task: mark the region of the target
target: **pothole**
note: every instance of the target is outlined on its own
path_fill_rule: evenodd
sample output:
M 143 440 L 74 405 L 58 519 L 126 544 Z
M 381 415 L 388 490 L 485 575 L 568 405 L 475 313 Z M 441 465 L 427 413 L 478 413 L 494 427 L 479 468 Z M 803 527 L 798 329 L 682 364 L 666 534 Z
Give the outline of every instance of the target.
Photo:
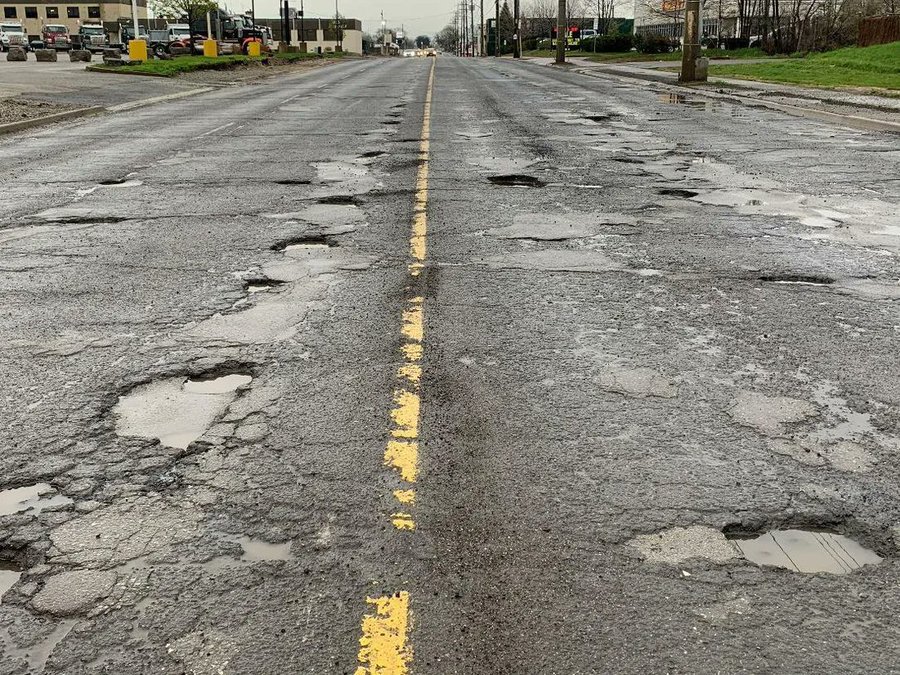
M 874 552 L 864 547 L 855 541 L 843 535 L 825 532 L 790 529 L 788 530 L 773 530 L 751 539 L 732 538 L 731 542 L 743 557 L 757 564 L 779 567 L 802 573 L 819 573 L 846 574 L 867 565 L 880 563 L 883 559 Z
M 608 115 L 598 114 L 600 115 L 587 115 L 582 118 L 586 120 L 597 123 L 602 122 L 607 120 L 611 117 Z
M 769 275 L 761 275 L 757 277 L 758 281 L 783 284 L 794 284 L 819 286 L 835 284 L 835 279 L 829 277 L 817 275 L 787 274 L 773 274 Z
M 11 561 L 5 560 L 0 560 L 0 602 L 1 604 L 3 595 L 14 586 L 22 575 L 22 568 L 18 565 Z
M 238 396 L 238 391 L 251 383 L 252 375 L 236 372 L 223 375 L 198 376 L 193 378 L 175 377 L 139 386 L 120 398 L 113 411 L 116 417 L 116 433 L 122 436 L 138 437 L 159 440 L 162 445 L 183 449 L 202 436 L 225 412 Z
M 386 120 L 382 122 L 382 124 L 387 125 L 397 125 L 401 124 L 401 120 L 389 119 L 391 120 Z
M 386 151 L 376 150 L 374 151 L 369 151 L 363 153 L 358 156 L 359 159 L 366 159 L 379 157 L 387 154 Z
M 492 184 L 504 186 L 525 187 L 543 187 L 547 184 L 534 176 L 520 174 L 508 174 L 502 175 L 489 176 L 488 179 Z
M 283 251 L 294 250 L 300 248 L 327 248 L 334 245 L 330 239 L 324 235 L 320 234 L 311 234 L 285 239 L 277 242 L 270 247 L 270 250 L 277 251 Z
M 658 194 L 665 196 L 670 196 L 688 199 L 698 196 L 698 192 L 690 190 L 677 188 L 664 188 L 657 190 Z
M 634 164 L 642 164 L 647 163 L 643 159 L 628 157 L 614 157 L 610 160 L 621 163 Z
M 47 483 L 38 483 L 33 485 L 0 491 L 0 516 L 28 511 L 36 514 L 48 508 L 72 503 L 71 499 L 59 494 Z
M 107 187 L 123 187 L 121 188 L 137 187 L 143 185 L 143 181 L 126 177 L 105 180 L 100 182 L 99 185 Z
M 280 185 L 288 186 L 305 185 L 311 185 L 312 181 L 311 180 L 297 179 L 285 179 L 275 181 L 275 184 Z
M 247 279 L 245 282 L 245 291 L 251 295 L 262 292 L 266 292 L 286 283 L 282 281 L 271 279 Z
M 359 201 L 354 195 L 332 195 L 330 196 L 322 197 L 316 200 L 316 203 L 330 205 L 356 205 Z
M 291 552 L 291 542 L 279 543 L 271 543 L 261 540 L 244 536 L 239 541 L 243 551 L 241 558 L 242 561 L 269 561 L 292 560 L 293 556 Z

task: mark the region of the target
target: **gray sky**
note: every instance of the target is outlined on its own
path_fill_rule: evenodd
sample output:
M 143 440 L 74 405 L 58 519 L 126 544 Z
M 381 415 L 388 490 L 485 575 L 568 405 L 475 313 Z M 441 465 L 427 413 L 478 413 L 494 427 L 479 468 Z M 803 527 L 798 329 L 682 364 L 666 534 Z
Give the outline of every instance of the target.
M 422 34 L 432 35 L 452 21 L 456 0 L 337 0 L 342 16 L 363 20 L 364 31 L 375 32 L 380 28 L 380 15 L 383 10 L 388 27 L 399 27 L 405 24 L 406 34 L 415 37 Z M 306 17 L 333 16 L 335 11 L 334 0 L 303 0 Z M 260 17 L 273 18 L 279 16 L 278 0 L 256 0 L 256 14 Z M 242 12 L 250 8 L 250 0 L 226 0 L 230 10 L 236 12 Z M 301 0 L 289 0 L 291 6 L 299 9 Z M 479 0 L 475 0 L 477 9 Z

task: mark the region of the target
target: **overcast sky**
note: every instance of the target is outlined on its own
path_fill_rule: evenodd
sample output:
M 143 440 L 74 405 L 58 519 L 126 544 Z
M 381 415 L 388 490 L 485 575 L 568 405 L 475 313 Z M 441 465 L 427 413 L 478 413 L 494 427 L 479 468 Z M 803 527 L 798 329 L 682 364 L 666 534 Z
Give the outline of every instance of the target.
M 379 29 L 382 10 L 388 27 L 399 27 L 404 24 L 407 34 L 413 37 L 423 34 L 432 35 L 452 21 L 456 0 L 338 0 L 339 11 L 343 16 L 362 20 L 364 30 L 373 33 Z M 306 17 L 333 16 L 335 11 L 334 0 L 302 0 Z M 280 15 L 278 9 L 278 0 L 255 0 L 257 17 L 276 18 Z M 237 13 L 250 9 L 250 0 L 225 0 L 230 10 Z M 290 6 L 300 8 L 300 0 L 289 0 Z M 480 0 L 476 0 L 477 7 Z

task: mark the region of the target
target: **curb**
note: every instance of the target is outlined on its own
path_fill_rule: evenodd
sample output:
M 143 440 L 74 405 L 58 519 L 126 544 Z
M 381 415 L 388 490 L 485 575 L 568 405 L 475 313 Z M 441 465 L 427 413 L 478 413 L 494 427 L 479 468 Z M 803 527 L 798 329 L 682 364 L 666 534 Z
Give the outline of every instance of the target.
M 159 103 L 176 100 L 209 92 L 216 89 L 213 87 L 200 87 L 198 88 L 140 100 L 128 102 L 108 107 L 102 110 L 114 113 L 126 111 Z
M 0 125 L 0 135 L 28 129 L 56 122 L 79 118 L 104 112 L 106 108 L 96 106 L 67 111 Z
M 651 77 L 643 77 L 636 73 L 627 73 L 589 70 L 578 68 L 569 72 L 602 79 L 621 79 L 653 83 L 675 91 L 689 91 L 696 95 L 719 100 L 724 100 L 749 106 L 774 110 L 792 115 L 841 125 L 866 131 L 881 131 L 900 134 L 900 123 L 870 118 L 858 115 L 848 115 L 783 103 L 772 102 L 756 97 L 743 96 L 733 92 L 716 92 L 706 90 L 700 86 L 678 84 Z M 715 86 L 715 80 L 710 83 Z M 726 83 L 719 83 L 720 87 Z M 830 101 L 821 101 L 827 104 Z

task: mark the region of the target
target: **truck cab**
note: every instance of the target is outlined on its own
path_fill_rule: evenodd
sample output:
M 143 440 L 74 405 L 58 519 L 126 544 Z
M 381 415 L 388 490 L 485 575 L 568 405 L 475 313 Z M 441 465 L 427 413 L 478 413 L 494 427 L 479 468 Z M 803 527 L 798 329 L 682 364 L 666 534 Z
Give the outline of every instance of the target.
M 22 24 L 18 22 L 4 21 L 0 25 L 0 50 L 9 51 L 11 46 L 19 46 L 28 49 L 28 40 Z
M 41 36 L 42 41 L 46 49 L 54 49 L 58 51 L 63 50 L 67 51 L 72 49 L 72 43 L 66 26 L 61 24 L 47 24 L 42 27 Z
M 96 24 L 84 24 L 79 29 L 78 34 L 80 38 L 81 48 L 95 52 L 100 52 L 108 46 L 108 37 L 106 31 L 102 25 Z

